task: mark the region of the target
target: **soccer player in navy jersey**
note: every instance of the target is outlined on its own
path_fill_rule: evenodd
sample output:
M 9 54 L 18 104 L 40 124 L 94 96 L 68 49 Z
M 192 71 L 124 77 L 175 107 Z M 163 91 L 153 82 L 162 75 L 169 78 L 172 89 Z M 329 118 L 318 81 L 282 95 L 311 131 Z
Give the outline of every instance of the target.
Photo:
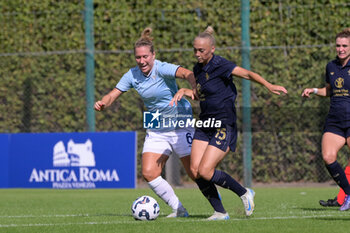
M 322 156 L 329 173 L 338 185 L 342 188 L 346 195 L 343 203 L 340 207 L 340 211 L 344 211 L 350 209 L 350 186 L 345 173 L 341 165 L 337 161 L 337 152 L 346 144 L 350 148 L 350 29 L 346 29 L 337 34 L 335 38 L 337 58 L 328 63 L 326 67 L 326 85 L 322 88 L 307 88 L 303 91 L 302 96 L 308 98 L 312 93 L 318 96 L 330 96 L 330 109 L 325 121 L 322 140 Z
M 196 84 L 193 72 L 177 65 L 159 61 L 155 59 L 155 52 L 151 36 L 152 28 L 146 28 L 142 33 L 141 39 L 137 40 L 134 46 L 134 54 L 137 65 L 124 74 L 113 90 L 111 91 L 100 100 L 95 103 L 94 107 L 96 111 L 101 111 L 112 104 L 116 100 L 125 92 L 132 88 L 138 92 L 147 108 L 148 111 L 154 113 L 153 120 L 165 115 L 174 116 L 172 120 L 176 119 L 178 115 L 192 117 L 192 109 L 189 102 L 185 100 L 176 108 L 170 108 L 169 103 L 178 89 L 175 78 L 180 78 L 188 80 L 195 92 Z M 162 170 L 169 156 L 178 156 L 183 164 L 186 171 L 191 178 L 194 179 L 190 169 L 190 156 L 192 139 L 194 130 L 189 128 L 160 127 L 147 129 L 142 154 L 142 174 L 152 190 L 173 209 L 173 212 L 166 217 L 187 217 L 188 213 L 179 200 L 169 183 L 161 177 Z
M 191 153 L 191 170 L 196 178 L 195 181 L 203 194 L 208 200 L 214 209 L 214 214 L 207 219 L 210 220 L 225 220 L 229 219 L 229 215 L 224 208 L 217 192 L 215 184 L 225 188 L 229 189 L 239 196 L 244 204 L 246 216 L 250 216 L 253 212 L 254 208 L 254 191 L 241 185 L 227 173 L 216 169 L 217 165 L 223 160 L 230 150 L 235 152 L 237 135 L 235 100 L 237 95 L 237 91 L 233 81 L 232 75 L 254 81 L 265 86 L 271 92 L 275 94 L 288 93 L 284 87 L 272 84 L 267 81 L 258 74 L 240 67 L 234 63 L 214 54 L 215 50 L 215 41 L 213 28 L 209 26 L 204 32 L 199 34 L 194 40 L 193 44 L 195 56 L 199 62 L 194 66 L 194 74 L 196 78 L 198 96 L 199 96 L 201 112 L 199 117 L 201 121 L 206 121 L 214 119 L 220 122 L 221 126 L 196 128 Z M 176 104 L 185 95 L 193 98 L 193 90 L 187 89 L 180 89 L 173 99 L 170 105 Z

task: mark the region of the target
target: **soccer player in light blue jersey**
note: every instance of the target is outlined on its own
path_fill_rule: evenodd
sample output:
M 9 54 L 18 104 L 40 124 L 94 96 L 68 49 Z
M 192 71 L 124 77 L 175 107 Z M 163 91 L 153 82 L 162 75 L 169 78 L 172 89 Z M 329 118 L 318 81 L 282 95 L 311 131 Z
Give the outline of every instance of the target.
M 337 56 L 335 60 L 329 62 L 326 67 L 326 85 L 321 88 L 308 88 L 304 89 L 302 96 L 306 98 L 310 98 L 310 94 L 316 94 L 317 96 L 330 97 L 330 108 L 324 125 L 322 141 L 322 156 L 328 171 L 334 180 L 345 193 L 345 199 L 340 207 L 340 211 L 345 211 L 350 209 L 350 186 L 346 175 L 349 171 L 344 171 L 343 167 L 337 162 L 337 155 L 340 149 L 345 145 L 350 149 L 350 29 L 349 27 L 336 35 L 336 50 Z
M 212 27 L 208 27 L 204 32 L 199 34 L 194 40 L 193 44 L 195 56 L 199 62 L 194 67 L 194 74 L 196 78 L 198 95 L 199 96 L 201 112 L 199 117 L 203 122 L 213 118 L 222 122 L 221 126 L 217 127 L 196 127 L 191 154 L 191 168 L 192 172 L 196 178 L 195 181 L 203 194 L 208 200 L 214 209 L 214 214 L 207 219 L 210 220 L 225 220 L 229 219 L 229 215 L 224 208 L 216 190 L 215 184 L 230 190 L 240 197 L 244 205 L 246 216 L 250 216 L 253 212 L 254 208 L 254 191 L 241 185 L 232 177 L 223 171 L 216 169 L 217 165 L 223 160 L 230 150 L 234 152 L 236 147 L 237 133 L 235 102 L 237 91 L 233 81 L 233 75 L 242 78 L 254 81 L 264 86 L 272 93 L 276 94 L 287 93 L 287 91 L 284 87 L 272 84 L 267 81 L 258 74 L 240 67 L 224 58 L 214 54 L 215 48 L 215 39 L 213 35 L 214 31 Z M 193 96 L 193 90 L 182 88 L 174 97 L 170 104 L 176 103 L 184 96 Z
M 100 111 L 109 106 L 125 92 L 132 88 L 138 92 L 149 112 L 154 112 L 154 118 L 158 118 L 160 115 L 167 116 L 175 116 L 171 119 L 176 121 L 176 116 L 187 116 L 192 117 L 192 109 L 190 104 L 187 100 L 183 100 L 177 108 L 170 107 L 169 103 L 178 89 L 175 78 L 187 79 L 195 92 L 193 98 L 196 98 L 196 84 L 193 72 L 177 65 L 164 62 L 155 59 L 155 52 L 151 36 L 152 28 L 146 28 L 142 33 L 141 38 L 134 44 L 134 54 L 137 66 L 132 68 L 126 73 L 123 76 L 114 89 L 94 104 L 95 110 Z M 175 127 L 148 128 L 143 148 L 142 157 L 142 174 L 152 190 L 172 208 L 173 212 L 166 217 L 187 217 L 188 213 L 176 195 L 173 189 L 166 180 L 161 177 L 161 173 L 164 166 L 170 155 L 179 157 L 186 171 L 191 178 L 194 179 L 190 169 L 190 156 L 193 133 L 194 130 L 188 127 L 179 128 Z

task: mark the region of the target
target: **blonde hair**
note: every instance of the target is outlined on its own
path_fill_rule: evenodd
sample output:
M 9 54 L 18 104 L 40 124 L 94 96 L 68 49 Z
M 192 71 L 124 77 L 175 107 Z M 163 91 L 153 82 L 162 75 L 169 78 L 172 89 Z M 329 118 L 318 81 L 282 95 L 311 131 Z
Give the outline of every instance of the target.
M 205 30 L 204 32 L 199 33 L 197 37 L 194 39 L 201 38 L 205 38 L 209 39 L 210 42 L 212 46 L 215 46 L 216 41 L 215 40 L 214 35 L 213 37 L 214 31 L 214 29 L 210 26 L 208 26 Z
M 345 28 L 345 29 L 336 35 L 335 39 L 340 38 L 350 38 L 350 28 Z
M 153 38 L 154 37 L 151 37 L 152 32 L 152 28 L 148 27 L 146 28 L 145 28 L 141 34 L 141 37 L 135 42 L 134 47 L 134 53 L 136 48 L 146 46 L 150 47 L 150 51 L 153 53 L 154 53 Z

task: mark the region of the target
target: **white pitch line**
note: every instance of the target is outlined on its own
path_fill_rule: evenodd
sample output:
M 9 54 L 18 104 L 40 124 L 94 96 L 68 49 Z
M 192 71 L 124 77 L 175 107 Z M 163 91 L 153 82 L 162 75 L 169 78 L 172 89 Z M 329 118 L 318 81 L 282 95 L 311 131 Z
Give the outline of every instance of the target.
M 0 216 L 0 218 L 42 218 L 59 217 L 87 217 L 91 215 L 87 214 L 80 214 L 74 215 L 76 214 L 67 215 L 63 215 L 63 214 L 61 215 L 27 215 L 11 216 Z
M 144 222 L 142 221 L 104 221 L 102 222 L 81 222 L 59 223 L 54 223 L 20 224 L 0 224 L 0 228 L 23 227 L 33 227 L 54 226 L 60 226 L 83 225 L 104 225 L 127 224 L 136 224 Z M 231 219 L 227 221 L 240 221 L 269 220 L 277 220 L 300 219 L 322 218 L 327 217 L 350 217 L 350 216 L 345 214 L 339 215 L 329 214 L 327 215 L 320 215 L 298 216 L 281 216 L 271 217 L 267 217 L 235 218 Z M 202 221 L 209 222 L 205 219 L 196 219 L 196 220 L 188 218 L 180 218 L 175 220 L 185 223 L 186 222 L 200 222 Z M 90 216 L 88 215 L 52 215 L 51 216 L 61 217 L 82 216 Z M 33 217 L 43 217 L 41 216 L 30 216 Z M 42 215 L 46 217 L 51 215 Z M 226 222 L 225 220 L 221 222 Z M 3 217 L 5 216 L 0 216 Z M 7 216 L 10 217 L 12 216 Z
M 0 225 L 0 228 L 20 227 L 34 227 L 51 226 L 62 226 L 79 225 L 106 225 L 115 224 L 119 224 L 122 222 L 82 222 L 78 223 L 53 223 L 55 224 L 50 223 L 46 223 L 30 224 L 14 224 Z M 126 221 L 124 222 L 129 224 L 129 222 Z

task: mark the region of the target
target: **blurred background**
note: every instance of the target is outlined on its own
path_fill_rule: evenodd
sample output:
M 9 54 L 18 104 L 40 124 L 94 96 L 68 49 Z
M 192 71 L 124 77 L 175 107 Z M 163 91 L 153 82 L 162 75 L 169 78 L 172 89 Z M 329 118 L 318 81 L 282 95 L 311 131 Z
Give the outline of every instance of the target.
M 0 0 L 0 133 L 115 131 L 138 131 L 138 159 L 140 159 L 144 136 L 142 114 L 145 109 L 142 101 L 135 90 L 128 91 L 106 111 L 94 113 L 90 105 L 113 89 L 123 74 L 136 65 L 133 54 L 133 45 L 145 27 L 152 27 L 157 59 L 192 69 L 196 61 L 193 55 L 192 40 L 210 24 L 214 29 L 217 42 L 216 53 L 241 66 L 241 1 L 215 0 L 188 1 L 176 0 L 117 0 L 94 0 L 92 10 L 86 9 L 84 1 L 72 0 L 59 1 L 49 0 Z M 270 82 L 285 86 L 289 92 L 287 96 L 274 96 L 261 86 L 251 82 L 252 183 L 299 182 L 329 182 L 330 178 L 323 165 L 320 145 L 324 120 L 328 111 L 329 99 L 314 96 L 307 100 L 301 98 L 302 90 L 307 87 L 323 87 L 325 83 L 324 73 L 326 64 L 335 58 L 335 35 L 349 26 L 350 2 L 345 0 L 250 0 L 250 67 Z M 242 105 L 242 80 L 234 78 L 238 91 L 237 105 L 239 135 L 237 151 L 228 155 L 219 166 L 239 180 L 243 180 Z M 339 154 L 339 160 L 345 167 L 349 154 L 345 147 Z M 195 117 L 199 112 L 198 103 L 192 101 Z M 90 27 L 93 38 L 86 42 L 86 32 Z M 87 80 L 87 69 L 93 70 L 93 79 Z M 178 80 L 179 87 L 189 87 L 186 81 Z M 93 55 L 93 64 L 88 64 L 86 56 Z M 189 181 L 188 177 L 181 171 L 182 181 Z M 92 43 L 93 50 L 87 50 L 87 43 Z M 92 91 L 92 96 L 86 98 L 89 87 Z M 91 13 L 93 17 L 87 23 L 86 16 Z

